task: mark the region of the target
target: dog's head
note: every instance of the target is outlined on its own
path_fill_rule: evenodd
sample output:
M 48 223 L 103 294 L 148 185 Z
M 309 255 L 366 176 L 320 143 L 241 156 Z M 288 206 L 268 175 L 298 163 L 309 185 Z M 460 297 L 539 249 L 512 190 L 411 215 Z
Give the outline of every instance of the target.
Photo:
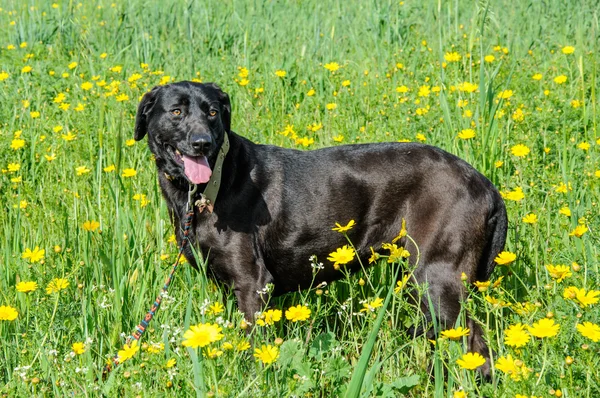
M 202 84 L 184 81 L 156 87 L 144 95 L 138 107 L 134 138 L 138 141 L 148 134 L 149 148 L 155 156 L 159 170 L 175 178 L 183 178 L 194 184 L 207 183 L 212 173 L 210 164 L 217 155 L 223 140 L 224 133 L 230 131 L 231 106 L 228 95 L 213 83 Z

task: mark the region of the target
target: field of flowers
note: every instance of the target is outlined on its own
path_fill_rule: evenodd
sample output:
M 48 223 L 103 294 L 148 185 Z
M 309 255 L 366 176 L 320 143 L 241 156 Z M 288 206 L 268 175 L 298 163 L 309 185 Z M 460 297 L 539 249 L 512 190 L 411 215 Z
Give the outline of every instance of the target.
M 208 1 L 52 2 L 3 0 L 0 9 L 0 396 L 153 396 L 166 394 L 235 397 L 327 396 L 550 397 L 596 397 L 600 395 L 599 245 L 600 141 L 598 130 L 598 5 L 596 1 L 550 2 L 382 1 L 307 0 L 286 2 Z M 145 143 L 132 140 L 137 101 L 153 86 L 180 80 L 215 82 L 230 94 L 233 106 L 232 129 L 254 141 L 304 150 L 359 142 L 416 141 L 436 145 L 469 161 L 500 189 L 506 202 L 510 223 L 507 246 L 490 281 L 476 282 L 465 305 L 482 325 L 493 354 L 492 380 L 481 380 L 475 370 L 484 358 L 467 352 L 465 319 L 434 341 L 406 332 L 424 319 L 404 298 L 405 279 L 396 283 L 391 263 L 402 264 L 403 250 L 388 241 L 389 255 L 374 260 L 378 265 L 329 285 L 273 299 L 249 337 L 232 295 L 206 278 L 205 270 L 182 266 L 140 344 L 123 345 L 162 287 L 179 249 L 157 183 L 155 166 Z M 308 259 L 317 270 L 322 262 L 336 261 L 341 265 L 352 256 L 350 243 L 327 258 Z M 102 368 L 117 353 L 123 363 L 103 379 Z M 350 220 L 339 220 L 338 230 L 352 240 Z

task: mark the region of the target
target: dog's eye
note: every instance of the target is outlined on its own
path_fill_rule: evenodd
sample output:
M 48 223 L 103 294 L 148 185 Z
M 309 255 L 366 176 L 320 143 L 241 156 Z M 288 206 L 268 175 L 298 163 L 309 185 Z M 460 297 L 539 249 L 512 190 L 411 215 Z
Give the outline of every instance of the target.
M 210 110 L 209 112 L 209 116 L 213 117 L 217 115 L 217 111 L 215 110 Z
M 171 113 L 176 116 L 182 115 L 181 114 L 181 110 L 179 109 L 175 109 L 171 110 Z

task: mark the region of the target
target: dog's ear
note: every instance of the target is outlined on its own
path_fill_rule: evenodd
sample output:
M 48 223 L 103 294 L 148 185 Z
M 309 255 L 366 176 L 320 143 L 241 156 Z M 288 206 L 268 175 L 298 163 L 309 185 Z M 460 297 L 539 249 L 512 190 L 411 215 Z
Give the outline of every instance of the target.
M 227 132 L 230 132 L 231 118 L 231 103 L 228 94 L 223 91 L 219 86 L 213 83 L 206 83 L 206 85 L 216 90 L 219 96 L 219 100 L 222 106 L 223 110 L 221 119 L 224 127 Z
M 146 93 L 143 97 L 138 107 L 136 118 L 134 136 L 134 138 L 137 142 L 143 139 L 147 132 L 148 124 L 147 115 L 149 114 L 156 102 L 156 96 L 161 86 L 156 86 L 151 91 Z

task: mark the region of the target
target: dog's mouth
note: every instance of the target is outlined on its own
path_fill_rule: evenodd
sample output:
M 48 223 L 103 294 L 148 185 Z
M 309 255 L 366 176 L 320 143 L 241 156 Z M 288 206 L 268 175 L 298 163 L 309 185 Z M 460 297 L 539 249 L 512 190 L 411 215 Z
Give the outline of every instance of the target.
M 185 175 L 192 184 L 203 184 L 209 182 L 212 172 L 207 157 L 203 155 L 197 156 L 190 156 L 182 153 L 177 149 L 169 145 L 167 145 L 175 162 L 183 167 Z

